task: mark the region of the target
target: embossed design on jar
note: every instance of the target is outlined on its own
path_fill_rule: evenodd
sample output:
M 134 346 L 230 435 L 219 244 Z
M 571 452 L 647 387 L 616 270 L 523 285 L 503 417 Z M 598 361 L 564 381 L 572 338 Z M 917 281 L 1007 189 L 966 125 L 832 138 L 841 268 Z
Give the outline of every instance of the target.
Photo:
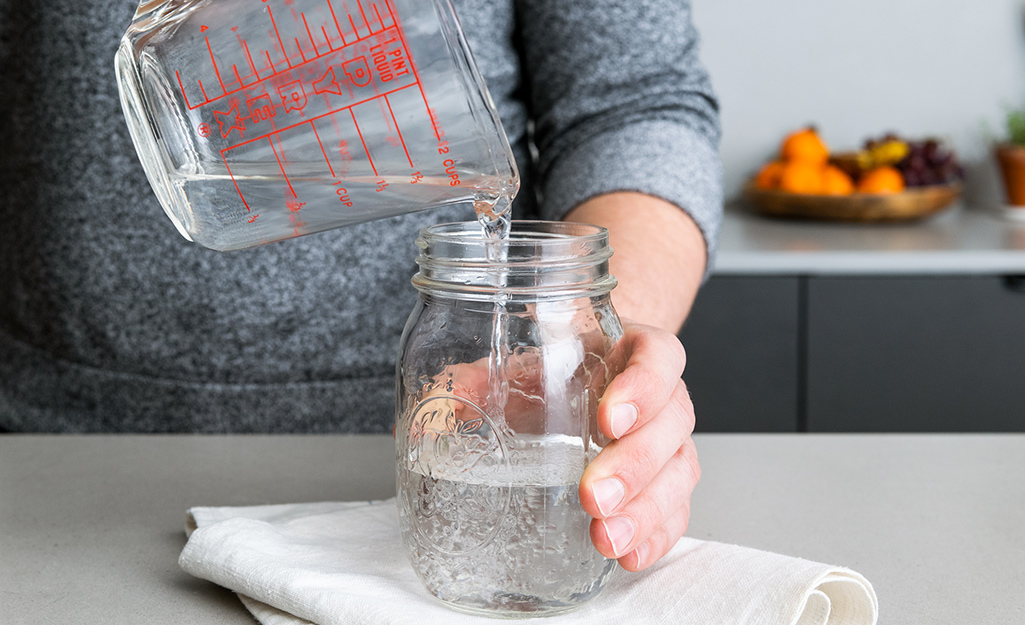
M 423 545 L 448 554 L 468 554 L 490 543 L 498 535 L 509 507 L 511 489 L 502 477 L 509 462 L 508 448 L 500 431 L 484 411 L 464 398 L 448 394 L 429 397 L 412 409 L 405 448 L 404 471 L 400 470 L 400 480 L 407 480 L 399 489 L 400 501 L 411 524 L 415 539 Z

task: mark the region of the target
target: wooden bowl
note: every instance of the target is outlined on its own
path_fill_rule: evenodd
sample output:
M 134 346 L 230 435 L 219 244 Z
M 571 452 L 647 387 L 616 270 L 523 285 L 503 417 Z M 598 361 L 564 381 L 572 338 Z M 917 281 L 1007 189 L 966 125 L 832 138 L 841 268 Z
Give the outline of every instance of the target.
M 962 188 L 960 184 L 930 186 L 909 188 L 902 192 L 890 194 L 872 194 L 858 193 L 842 196 L 796 194 L 777 190 L 758 189 L 752 181 L 744 187 L 744 198 L 756 212 L 766 216 L 835 221 L 858 222 L 896 222 L 920 219 L 936 213 L 953 203 L 960 195 Z

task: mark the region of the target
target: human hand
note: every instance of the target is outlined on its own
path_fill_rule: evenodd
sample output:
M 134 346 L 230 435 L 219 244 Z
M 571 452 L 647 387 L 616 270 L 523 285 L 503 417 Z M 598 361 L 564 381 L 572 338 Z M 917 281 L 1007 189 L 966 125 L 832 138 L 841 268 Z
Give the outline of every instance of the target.
M 696 450 L 691 435 L 694 425 L 694 408 L 682 378 L 686 357 L 683 347 L 673 334 L 654 327 L 624 321 L 623 354 L 626 366 L 611 382 L 602 396 L 597 415 L 599 429 L 613 441 L 587 466 L 580 483 L 580 498 L 585 511 L 593 518 L 590 528 L 592 542 L 603 556 L 617 559 L 624 569 L 638 571 L 648 567 L 668 552 L 687 529 L 690 512 L 690 499 L 701 473 Z

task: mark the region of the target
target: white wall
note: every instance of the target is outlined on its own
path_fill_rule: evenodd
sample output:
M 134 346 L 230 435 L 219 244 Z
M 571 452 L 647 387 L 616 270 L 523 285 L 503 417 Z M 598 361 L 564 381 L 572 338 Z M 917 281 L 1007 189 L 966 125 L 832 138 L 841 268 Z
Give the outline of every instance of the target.
M 934 134 L 951 140 L 969 169 L 967 201 L 988 207 L 1002 201 L 989 147 L 995 133 L 1002 133 L 1003 114 L 1007 106 L 1025 106 L 1025 0 L 693 0 L 694 20 L 702 35 L 702 55 L 721 101 L 723 128 L 722 153 L 725 165 L 727 198 L 735 196 L 746 177 L 775 152 L 783 134 L 809 123 L 817 124 L 832 149 L 854 149 L 867 137 L 893 130 L 911 138 Z

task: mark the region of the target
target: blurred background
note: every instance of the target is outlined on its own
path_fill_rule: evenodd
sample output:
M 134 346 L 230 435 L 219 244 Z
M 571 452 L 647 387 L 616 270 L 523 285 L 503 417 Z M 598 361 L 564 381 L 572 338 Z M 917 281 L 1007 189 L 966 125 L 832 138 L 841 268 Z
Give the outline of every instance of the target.
M 1025 225 L 1013 215 L 1025 215 L 1025 209 L 1009 209 L 994 151 L 1007 137 L 1007 113 L 1025 107 L 1025 3 L 1020 0 L 773 0 L 695 0 L 693 17 L 702 35 L 702 55 L 721 101 L 727 209 L 716 270 L 700 295 L 682 336 L 689 355 L 686 378 L 697 408 L 699 431 L 1025 431 Z M 939 138 L 955 151 L 966 173 L 958 201 L 921 219 L 885 223 L 783 219 L 760 214 L 741 190 L 766 162 L 778 158 L 782 139 L 810 123 L 833 152 L 862 149 L 865 140 L 892 132 L 909 139 Z
M 722 155 L 725 162 L 727 197 L 736 195 L 745 179 L 774 154 L 783 135 L 807 124 L 817 124 L 826 142 L 836 149 L 855 149 L 868 137 L 894 131 L 909 137 L 939 136 L 950 140 L 968 166 L 966 200 L 974 204 L 998 204 L 998 178 L 991 153 L 994 138 L 1002 135 L 1006 109 L 1025 106 L 1025 2 L 1018 0 L 771 0 L 695 0 L 694 20 L 702 36 L 702 58 L 708 67 L 721 102 L 723 130 Z

